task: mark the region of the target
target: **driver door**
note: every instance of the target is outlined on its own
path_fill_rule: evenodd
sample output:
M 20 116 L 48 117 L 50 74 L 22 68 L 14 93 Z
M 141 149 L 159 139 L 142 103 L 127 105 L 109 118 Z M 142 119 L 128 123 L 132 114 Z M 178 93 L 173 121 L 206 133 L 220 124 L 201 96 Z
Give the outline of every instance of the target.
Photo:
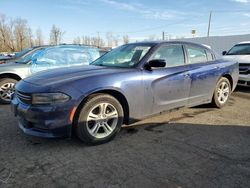
M 167 44 L 158 48 L 149 60 L 158 59 L 164 59 L 166 62 L 166 67 L 154 69 L 150 71 L 145 70 L 144 73 L 145 95 L 146 101 L 151 101 L 151 103 L 146 104 L 151 106 L 151 114 L 158 113 L 167 110 L 180 107 L 187 105 L 191 83 L 191 80 L 189 76 L 189 67 L 185 63 L 185 58 L 184 53 L 183 46 L 179 44 Z

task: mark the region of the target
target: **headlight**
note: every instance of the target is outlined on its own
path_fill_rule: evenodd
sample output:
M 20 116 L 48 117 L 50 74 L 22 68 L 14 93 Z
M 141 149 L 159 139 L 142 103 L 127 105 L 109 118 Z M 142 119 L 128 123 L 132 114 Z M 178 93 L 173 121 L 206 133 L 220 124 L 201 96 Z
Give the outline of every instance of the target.
M 62 103 L 66 102 L 71 99 L 70 98 L 69 96 L 63 93 L 38 93 L 36 94 L 32 94 L 32 104 L 47 104 L 58 103 Z

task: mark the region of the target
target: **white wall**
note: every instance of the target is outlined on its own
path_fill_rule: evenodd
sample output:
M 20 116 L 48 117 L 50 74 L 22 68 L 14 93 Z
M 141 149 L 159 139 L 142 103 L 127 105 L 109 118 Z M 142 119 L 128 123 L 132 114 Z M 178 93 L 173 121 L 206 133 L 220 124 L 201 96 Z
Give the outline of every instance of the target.
M 231 47 L 240 42 L 245 41 L 250 41 L 250 34 L 246 34 L 248 35 L 241 35 L 223 36 L 216 36 L 206 37 L 188 38 L 179 39 L 177 40 L 192 42 L 209 45 L 213 50 L 219 54 L 221 54 L 223 50 L 224 51 L 228 51 Z

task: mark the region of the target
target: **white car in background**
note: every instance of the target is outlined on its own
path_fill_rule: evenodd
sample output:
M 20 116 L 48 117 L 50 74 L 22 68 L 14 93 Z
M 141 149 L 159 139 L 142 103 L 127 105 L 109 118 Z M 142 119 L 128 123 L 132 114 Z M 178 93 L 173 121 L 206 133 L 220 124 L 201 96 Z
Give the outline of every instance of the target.
M 237 44 L 231 48 L 228 52 L 226 51 L 224 51 L 222 52 L 223 58 L 224 59 L 232 61 L 235 61 L 239 63 L 239 74 L 240 74 L 239 78 L 238 85 L 245 86 L 250 86 L 250 41 L 246 41 Z

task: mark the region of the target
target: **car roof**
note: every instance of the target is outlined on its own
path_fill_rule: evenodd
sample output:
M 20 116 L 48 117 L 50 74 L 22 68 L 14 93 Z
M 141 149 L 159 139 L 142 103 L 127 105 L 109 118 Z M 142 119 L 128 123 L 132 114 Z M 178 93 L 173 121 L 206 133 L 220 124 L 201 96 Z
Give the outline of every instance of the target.
M 206 49 L 210 51 L 211 51 L 211 47 L 206 45 L 192 42 L 182 41 L 176 41 L 172 40 L 174 41 L 147 41 L 141 42 L 129 43 L 131 44 L 135 44 L 150 45 L 154 45 L 169 44 L 182 44 L 191 45 L 195 45 Z
M 99 49 L 95 46 L 88 45 L 74 44 L 61 44 L 57 45 L 46 45 L 34 46 L 30 47 L 33 49 L 42 48 L 65 48 L 63 47 L 67 48 L 69 47 L 78 48 L 86 48 L 84 47 L 88 48 Z
M 237 44 L 250 44 L 250 41 L 243 41 L 239 43 Z
M 88 45 L 73 44 L 60 44 L 58 45 L 52 45 L 47 47 L 50 48 L 80 48 L 95 49 L 100 49 L 94 46 Z

